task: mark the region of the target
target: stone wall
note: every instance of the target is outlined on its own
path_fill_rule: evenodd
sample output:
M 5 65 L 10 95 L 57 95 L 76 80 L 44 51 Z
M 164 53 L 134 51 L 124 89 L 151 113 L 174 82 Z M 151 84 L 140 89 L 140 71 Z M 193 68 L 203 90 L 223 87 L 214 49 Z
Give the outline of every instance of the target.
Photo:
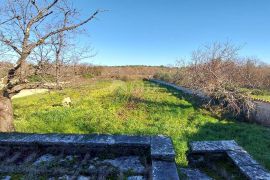
M 200 168 L 201 167 L 206 167 L 216 172 L 217 174 L 225 179 L 242 179 L 257 180 L 261 180 L 265 179 L 266 180 L 270 179 L 270 173 L 247 153 L 246 151 L 233 140 L 225 140 L 221 141 L 200 141 L 190 142 L 188 155 L 189 165 L 192 167 Z M 228 168 L 230 163 L 233 168 Z
M 270 126 L 270 103 L 257 101 L 254 101 L 255 105 L 255 107 L 249 120 L 251 122 L 255 122 L 262 125 L 266 126 Z M 195 95 L 201 99 L 207 99 L 207 98 L 203 93 L 190 90 L 190 89 L 179 86 L 177 86 L 173 84 L 159 80 L 153 79 L 152 79 L 149 81 L 156 83 L 170 87 L 171 87 L 177 90 L 181 91 L 186 94 L 191 95 Z
M 14 179 L 19 177 L 23 179 L 33 179 L 33 177 L 42 177 L 42 179 L 96 179 L 104 180 L 113 177 L 113 179 L 144 180 L 152 179 L 157 180 L 169 179 L 174 180 L 179 180 L 175 160 L 175 152 L 170 138 L 163 136 L 137 136 L 115 135 L 104 135 L 90 134 L 86 135 L 48 134 L 32 134 L 10 133 L 0 133 L 0 179 Z

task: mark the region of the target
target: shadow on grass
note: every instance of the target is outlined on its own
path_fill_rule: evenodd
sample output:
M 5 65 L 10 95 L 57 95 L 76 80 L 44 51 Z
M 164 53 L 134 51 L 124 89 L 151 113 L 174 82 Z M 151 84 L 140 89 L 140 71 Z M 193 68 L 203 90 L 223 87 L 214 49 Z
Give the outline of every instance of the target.
M 183 93 L 182 91 L 177 90 L 174 88 L 166 85 L 162 85 L 157 83 L 146 80 L 144 80 L 144 82 L 146 86 L 155 87 L 163 88 L 168 92 L 174 96 L 180 99 L 183 99 L 191 103 L 193 107 L 195 110 L 200 108 L 203 104 L 203 101 L 199 98 L 198 97 Z
M 164 100 L 165 101 L 151 100 L 147 99 L 143 97 L 132 95 L 134 94 L 126 94 L 126 92 L 125 91 L 121 92 L 117 92 L 104 97 L 104 99 L 108 99 L 106 98 L 108 97 L 112 98 L 115 103 L 119 103 L 119 101 L 123 103 L 127 103 L 127 106 L 129 103 L 136 104 L 143 104 L 147 106 L 148 107 L 154 108 L 155 107 L 160 107 L 157 109 L 164 109 L 161 107 L 169 107 L 165 109 L 177 109 L 177 108 L 185 110 L 186 109 L 192 108 L 196 109 L 200 106 L 193 106 L 196 105 L 192 103 L 184 104 L 186 103 L 176 102 L 178 103 L 171 102 Z M 148 88 L 149 90 L 149 85 L 155 89 L 158 87 L 159 87 L 165 90 L 163 92 L 170 93 L 179 99 L 184 99 L 185 101 L 187 97 L 184 97 L 184 96 L 181 92 L 177 91 L 172 88 L 165 87 L 165 88 L 161 86 L 157 86 L 154 84 L 145 82 L 144 86 L 148 86 L 147 90 Z
M 170 108 L 178 108 L 185 109 L 190 108 L 193 106 L 190 104 L 183 104 L 179 103 L 163 102 L 165 101 L 161 102 L 148 100 L 141 98 L 136 97 L 134 96 L 130 96 L 129 98 L 129 102 L 140 103 L 147 104 L 145 105 L 153 107 L 158 106 L 168 106 Z
M 184 93 L 181 91 L 169 86 L 160 84 L 146 80 L 143 81 L 151 86 L 149 87 L 155 87 L 164 88 L 170 93 L 176 97 L 180 99 L 183 99 L 187 101 L 192 104 L 192 106 L 195 110 L 204 109 L 211 113 L 211 116 L 217 119 L 221 120 L 232 121 L 236 121 L 236 120 L 240 121 L 244 121 L 244 119 L 242 116 L 236 117 L 231 113 L 229 112 L 225 112 L 225 111 L 219 114 L 209 111 L 209 109 L 205 108 L 205 106 L 208 102 L 204 100 L 203 100 L 195 95 L 192 95 Z

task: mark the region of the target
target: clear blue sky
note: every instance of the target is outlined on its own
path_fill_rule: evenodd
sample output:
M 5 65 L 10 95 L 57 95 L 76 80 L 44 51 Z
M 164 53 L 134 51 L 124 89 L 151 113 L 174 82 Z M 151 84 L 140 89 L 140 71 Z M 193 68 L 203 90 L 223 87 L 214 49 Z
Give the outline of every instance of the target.
M 230 41 L 237 45 L 242 45 L 241 55 L 257 57 L 266 62 L 270 63 L 270 0 L 75 0 L 74 4 L 81 12 L 84 17 L 91 12 L 98 8 L 108 10 L 99 15 L 97 20 L 85 26 L 90 36 L 79 41 L 84 44 L 90 42 L 98 53 L 97 57 L 88 60 L 96 64 L 111 65 L 132 65 L 136 64 L 153 65 L 161 65 L 174 64 L 177 58 L 184 57 L 189 57 L 192 51 L 204 44 L 208 44 L 215 41 Z

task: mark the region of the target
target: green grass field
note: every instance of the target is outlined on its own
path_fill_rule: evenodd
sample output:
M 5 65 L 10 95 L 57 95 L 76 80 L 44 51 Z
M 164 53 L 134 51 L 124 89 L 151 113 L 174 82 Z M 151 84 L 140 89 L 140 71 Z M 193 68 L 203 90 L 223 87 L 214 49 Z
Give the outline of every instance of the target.
M 194 140 L 209 140 L 234 139 L 268 169 L 270 169 L 270 129 L 253 124 L 242 123 L 225 120 L 218 120 L 210 116 L 208 112 L 198 108 L 188 101 L 184 99 L 180 93 L 168 88 L 157 85 L 149 82 L 139 81 L 98 81 L 91 84 L 79 87 L 21 98 L 13 99 L 15 118 L 15 123 L 16 131 L 21 132 L 52 133 L 52 132 L 65 133 L 94 133 L 144 135 L 156 135 L 161 134 L 169 136 L 172 138 L 177 155 L 176 161 L 179 166 L 187 166 L 186 153 L 188 149 L 188 142 Z M 73 102 L 72 107 L 63 107 L 59 105 L 64 97 L 70 97 Z

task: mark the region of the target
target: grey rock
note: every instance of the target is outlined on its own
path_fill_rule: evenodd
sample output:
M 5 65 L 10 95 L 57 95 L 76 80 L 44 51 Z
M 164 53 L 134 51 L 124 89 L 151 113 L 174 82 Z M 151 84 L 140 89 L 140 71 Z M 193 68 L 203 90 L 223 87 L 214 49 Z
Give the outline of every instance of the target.
M 68 162 L 68 164 L 74 161 L 75 159 L 75 157 L 70 155 L 69 155 L 64 158 L 59 160 L 59 163 L 65 165 L 63 164 L 67 164 Z
M 103 166 L 98 166 L 97 171 L 97 179 L 103 179 L 101 180 L 105 179 L 103 180 L 107 179 L 108 176 L 119 177 L 120 174 L 119 169 L 116 168 L 116 167 L 108 165 L 101 165 Z
M 93 165 L 90 165 L 88 169 L 91 171 L 96 169 L 97 168 Z
M 11 176 L 6 176 L 1 180 L 11 180 L 12 179 Z
M 130 170 L 135 173 L 142 174 L 144 172 L 145 168 L 140 161 L 139 157 L 137 156 L 123 156 L 125 157 L 120 157 L 115 159 L 105 160 L 104 159 L 103 163 L 108 163 L 115 167 L 117 167 L 120 171 L 125 172 L 130 171 Z
M 72 180 L 72 176 L 65 175 L 60 177 L 59 176 L 58 180 Z
M 53 155 L 49 154 L 44 154 L 46 155 L 43 155 L 36 160 L 33 164 L 34 165 L 39 166 L 37 165 L 43 164 L 47 164 L 53 161 L 55 158 Z
M 185 178 L 188 180 L 212 180 L 212 178 L 211 178 L 204 173 L 197 169 L 183 168 L 181 168 L 180 171 L 184 176 L 185 174 Z
M 90 180 L 90 178 L 85 176 L 80 176 L 76 179 L 79 180 Z
M 88 170 L 90 174 L 95 173 L 98 171 L 98 168 L 94 165 L 91 164 L 88 168 Z

